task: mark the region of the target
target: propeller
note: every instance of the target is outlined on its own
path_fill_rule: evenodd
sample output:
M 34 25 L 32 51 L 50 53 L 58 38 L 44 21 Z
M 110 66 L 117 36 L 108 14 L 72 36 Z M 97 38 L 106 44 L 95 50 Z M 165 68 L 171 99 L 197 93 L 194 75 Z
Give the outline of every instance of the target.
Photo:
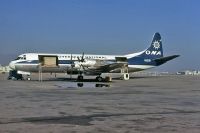
M 79 61 L 80 70 L 79 68 L 79 73 L 81 73 L 81 69 L 85 70 L 85 68 L 82 63 L 85 62 L 84 55 L 84 51 L 81 57 L 78 57 L 77 55 L 78 63 Z M 70 64 L 71 62 L 70 75 L 70 79 L 72 79 L 73 69 L 75 66 L 75 62 L 73 62 L 73 57 L 71 53 Z
M 70 79 L 72 79 L 72 70 L 74 66 L 72 59 L 72 53 L 71 56 L 70 60 L 71 66 L 71 70 L 70 75 Z
M 77 56 L 78 62 L 80 63 L 78 63 L 80 67 L 79 71 L 78 69 L 79 73 L 80 75 L 83 69 L 84 71 L 85 69 L 85 68 L 83 64 L 81 64 L 85 62 L 84 55 L 84 51 L 81 57 Z M 70 60 L 71 66 L 70 79 L 72 79 L 73 69 L 75 66 L 75 62 L 77 61 L 73 62 L 73 57 L 71 53 L 71 59 Z
M 78 61 L 80 64 L 79 63 L 80 67 L 80 71 L 81 69 L 85 70 L 85 69 L 82 63 L 85 62 L 84 55 L 84 51 L 82 55 L 80 60 L 79 56 L 77 57 Z
M 77 57 L 79 62 L 85 62 L 84 55 L 84 51 L 81 57 L 81 59 L 78 57 Z

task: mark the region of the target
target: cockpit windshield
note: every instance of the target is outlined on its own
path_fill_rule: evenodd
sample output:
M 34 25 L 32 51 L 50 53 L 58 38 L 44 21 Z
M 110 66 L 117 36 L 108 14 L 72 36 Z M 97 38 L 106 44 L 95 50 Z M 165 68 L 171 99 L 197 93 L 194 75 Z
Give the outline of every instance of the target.
M 14 60 L 19 60 L 23 59 L 23 57 L 18 57 Z
M 15 59 L 16 60 L 26 60 L 26 55 L 22 55 L 24 56 L 20 56 Z

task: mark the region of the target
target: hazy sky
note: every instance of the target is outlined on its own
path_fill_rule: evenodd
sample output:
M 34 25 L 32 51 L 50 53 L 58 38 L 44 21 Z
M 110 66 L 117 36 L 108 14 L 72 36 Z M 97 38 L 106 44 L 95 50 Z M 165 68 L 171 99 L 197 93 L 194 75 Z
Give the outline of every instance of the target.
M 180 57 L 158 68 L 168 71 L 172 70 L 172 71 L 188 69 L 200 69 L 199 53 L 200 49 L 200 0 L 0 0 L 0 64 L 6 64 L 17 55 L 26 52 L 40 52 L 63 53 L 80 53 L 84 52 L 90 54 L 124 54 L 141 51 L 148 47 L 155 32 L 159 32 L 162 36 L 164 52 L 165 55 L 180 54 Z

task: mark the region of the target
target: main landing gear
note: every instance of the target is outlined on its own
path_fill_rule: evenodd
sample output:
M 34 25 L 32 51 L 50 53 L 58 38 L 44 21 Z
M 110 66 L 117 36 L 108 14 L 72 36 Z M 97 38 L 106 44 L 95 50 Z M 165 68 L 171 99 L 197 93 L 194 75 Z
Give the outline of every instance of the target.
M 82 75 L 78 75 L 77 80 L 79 81 L 83 81 L 83 76 Z
M 97 76 L 96 79 L 96 81 L 101 82 L 103 81 L 103 78 L 101 76 Z
M 84 78 L 83 75 L 78 75 L 77 80 L 78 81 L 83 81 Z M 101 82 L 105 80 L 101 77 L 101 76 L 97 76 L 96 79 L 96 81 Z
M 122 75 L 122 79 L 125 80 L 129 80 L 130 78 L 129 73 L 125 73 L 123 74 Z
M 123 65 L 125 66 L 121 68 L 121 73 L 122 77 L 121 75 L 122 80 L 129 80 L 130 78 L 130 76 L 128 72 L 128 68 L 127 65 Z

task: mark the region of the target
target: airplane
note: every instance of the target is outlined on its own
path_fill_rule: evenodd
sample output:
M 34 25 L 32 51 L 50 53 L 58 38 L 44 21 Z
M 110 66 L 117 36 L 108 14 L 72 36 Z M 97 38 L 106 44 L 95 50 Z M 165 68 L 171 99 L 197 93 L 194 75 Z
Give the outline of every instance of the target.
M 70 75 L 76 74 L 78 80 L 83 80 L 83 75 L 95 75 L 97 81 L 103 81 L 102 73 L 121 73 L 124 80 L 129 80 L 129 73 L 140 71 L 156 67 L 161 65 L 171 60 L 180 56 L 181 55 L 173 55 L 164 57 L 163 52 L 161 36 L 157 31 L 153 37 L 151 44 L 148 48 L 140 52 L 123 55 L 101 55 L 77 54 L 61 54 L 39 53 L 27 53 L 19 55 L 15 60 L 11 61 L 9 65 L 12 70 L 15 74 L 11 74 L 9 79 L 19 77 L 18 75 L 22 74 L 29 75 L 34 72 L 51 73 L 66 73 Z M 31 80 L 29 76 L 27 80 Z

